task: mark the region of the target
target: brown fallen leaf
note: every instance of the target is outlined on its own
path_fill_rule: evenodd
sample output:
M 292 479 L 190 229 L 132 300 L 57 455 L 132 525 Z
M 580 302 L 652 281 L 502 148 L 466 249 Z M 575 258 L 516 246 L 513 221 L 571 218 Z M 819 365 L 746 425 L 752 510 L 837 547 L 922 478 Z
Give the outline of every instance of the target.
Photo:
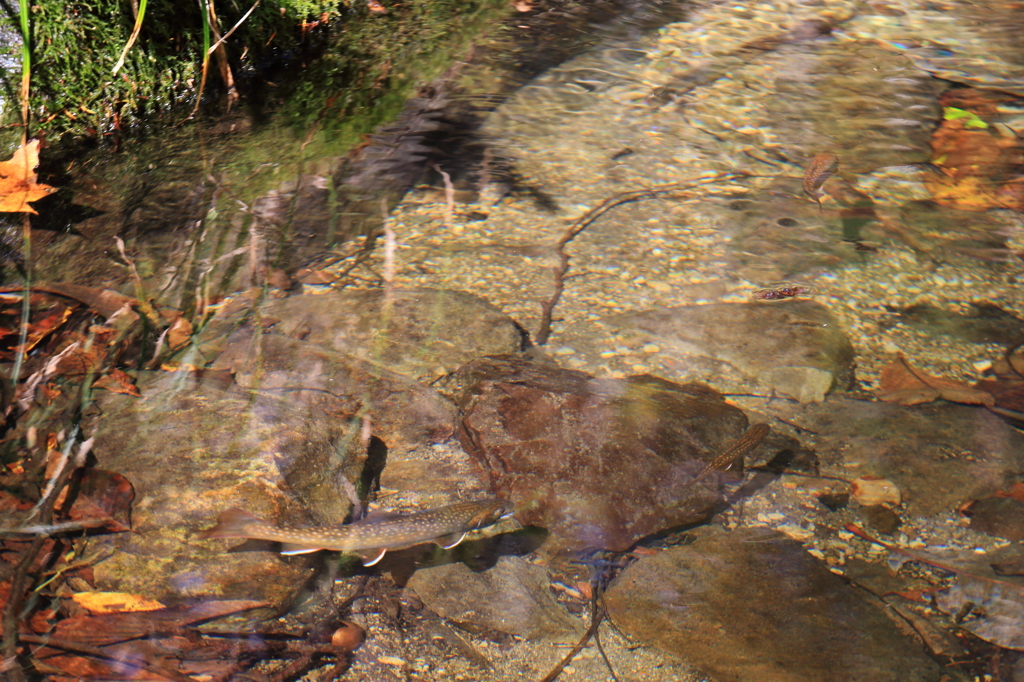
M 27 144 L 15 151 L 10 160 L 0 162 L 0 212 L 14 212 L 37 213 L 29 204 L 54 192 L 56 188 L 43 184 L 37 183 L 37 175 L 35 170 L 38 165 L 39 140 L 30 140 Z
M 1016 170 L 1024 159 L 1024 146 L 1012 131 L 998 124 L 1000 95 L 974 95 L 965 98 L 957 91 L 943 96 L 942 101 L 945 113 L 942 123 L 932 136 L 932 171 L 924 173 L 923 179 L 934 200 L 940 205 L 967 211 L 983 211 L 994 207 L 1020 210 L 1024 203 L 1024 196 L 1019 193 L 1019 174 Z
M 111 370 L 109 374 L 101 377 L 92 383 L 93 388 L 100 388 L 108 390 L 114 393 L 125 394 L 135 397 L 141 397 L 139 390 L 135 385 L 132 377 L 123 371 L 115 368 Z
M 245 600 L 203 602 L 190 606 L 172 607 L 148 611 L 128 612 L 73 617 L 60 621 L 53 632 L 53 637 L 92 646 L 102 646 L 157 634 L 174 632 L 187 625 L 239 612 L 267 606 L 264 602 Z
M 100 469 L 84 469 L 78 483 L 78 493 L 68 513 L 70 520 L 79 522 L 88 527 L 105 529 L 110 532 L 126 532 L 131 530 L 130 515 L 131 505 L 135 497 L 134 487 L 128 479 L 120 474 Z
M 182 316 L 178 316 L 169 327 L 167 335 L 167 343 L 170 350 L 175 351 L 180 349 L 186 345 L 192 336 L 193 328 L 190 322 Z
M 995 399 L 990 393 L 972 388 L 964 382 L 931 376 L 911 367 L 901 354 L 883 369 L 880 382 L 880 387 L 876 394 L 882 401 L 905 405 L 913 405 L 930 402 L 941 398 L 948 401 L 967 404 L 991 406 L 995 405 Z

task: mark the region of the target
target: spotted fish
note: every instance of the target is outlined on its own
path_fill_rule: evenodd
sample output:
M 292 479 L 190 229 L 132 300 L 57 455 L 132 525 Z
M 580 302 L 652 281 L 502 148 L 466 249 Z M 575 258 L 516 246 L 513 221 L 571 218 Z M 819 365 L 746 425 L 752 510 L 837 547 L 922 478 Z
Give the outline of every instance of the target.
M 740 438 L 732 442 L 699 473 L 693 482 L 701 481 L 714 471 L 724 471 L 728 469 L 739 459 L 757 447 L 770 431 L 770 425 L 763 423 L 752 425 Z
M 820 190 L 825 181 L 837 172 L 839 163 L 838 157 L 834 153 L 827 152 L 817 154 L 811 161 L 803 177 L 803 190 L 818 203 L 820 212 L 822 211 L 821 198 L 824 193 Z
M 384 513 L 373 514 L 353 524 L 313 527 L 288 527 L 276 526 L 237 508 L 231 508 L 219 515 L 217 525 L 200 533 L 201 539 L 238 537 L 282 542 L 281 553 L 290 555 L 325 550 L 357 552 L 367 566 L 377 564 L 388 549 L 398 549 L 426 542 L 433 542 L 445 548 L 450 548 L 460 543 L 469 531 L 486 527 L 512 515 L 514 507 L 498 498 L 457 503 L 425 511 L 406 514 Z

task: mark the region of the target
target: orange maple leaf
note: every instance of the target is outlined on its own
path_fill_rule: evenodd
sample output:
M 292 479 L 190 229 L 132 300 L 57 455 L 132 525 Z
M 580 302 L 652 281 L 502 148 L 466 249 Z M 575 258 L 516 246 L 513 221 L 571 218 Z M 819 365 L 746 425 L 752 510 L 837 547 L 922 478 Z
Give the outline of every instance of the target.
M 31 140 L 25 146 L 17 148 L 10 160 L 0 162 L 0 212 L 17 212 L 38 213 L 28 204 L 53 193 L 57 189 L 37 182 L 35 170 L 38 165 L 39 140 Z

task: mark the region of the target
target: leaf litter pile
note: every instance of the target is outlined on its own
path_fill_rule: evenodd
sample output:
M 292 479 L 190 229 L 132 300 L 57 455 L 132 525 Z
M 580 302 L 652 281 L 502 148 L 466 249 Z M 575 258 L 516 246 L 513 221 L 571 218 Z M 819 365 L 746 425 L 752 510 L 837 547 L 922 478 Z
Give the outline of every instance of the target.
M 0 450 L 0 678 L 14 682 L 43 678 L 51 680 L 228 680 L 261 665 L 260 680 L 292 680 L 314 666 L 332 665 L 335 677 L 348 668 L 349 654 L 363 641 L 360 627 L 335 620 L 333 631 L 276 631 L 271 627 L 258 639 L 251 632 L 203 634 L 195 628 L 211 620 L 267 606 L 255 600 L 211 601 L 173 608 L 137 595 L 99 592 L 93 587 L 92 569 L 106 557 L 90 547 L 90 537 L 98 534 L 131 532 L 132 483 L 119 473 L 98 468 L 78 424 L 99 390 L 140 397 L 132 373 L 145 368 L 178 368 L 171 356 L 189 343 L 194 325 L 205 319 L 204 307 L 183 313 L 148 299 L 135 273 L 137 298 L 72 283 L 31 283 L 0 286 L 0 402 L 5 418 Z M 29 204 L 57 191 L 37 180 L 39 142 L 33 139 L 0 166 L 0 212 L 37 213 Z M 116 245 L 131 273 L 135 269 L 120 243 Z

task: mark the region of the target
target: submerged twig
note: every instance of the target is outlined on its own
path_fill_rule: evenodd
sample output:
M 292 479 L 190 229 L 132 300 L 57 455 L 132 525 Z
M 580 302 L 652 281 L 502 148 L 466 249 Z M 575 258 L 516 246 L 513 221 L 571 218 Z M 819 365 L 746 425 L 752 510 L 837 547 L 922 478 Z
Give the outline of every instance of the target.
M 0 646 L 0 670 L 13 682 L 22 682 L 25 678 L 17 661 L 17 653 L 19 634 L 19 622 L 30 579 L 29 573 L 32 565 L 47 540 L 46 535 L 37 535 L 24 553 L 12 572 L 9 596 L 0 620 L 3 634 L 3 640 Z M 52 522 L 53 509 L 56 502 L 57 494 L 44 495 L 35 511 L 42 524 L 48 524 Z M 54 477 L 52 489 L 58 491 L 63 489 L 77 468 L 64 466 Z M 71 436 L 69 443 L 75 439 Z
M 613 208 L 624 204 L 682 191 L 700 186 L 733 179 L 741 176 L 741 173 L 727 173 L 685 183 L 672 183 L 651 188 L 620 193 L 610 197 L 569 226 L 555 245 L 555 250 L 559 257 L 559 263 L 554 269 L 554 283 L 552 296 L 541 303 L 541 320 L 534 341 L 539 345 L 545 344 L 550 336 L 553 313 L 564 290 L 564 284 L 569 267 L 569 257 L 565 251 L 565 246 L 602 215 Z
M 540 682 L 553 682 L 558 678 L 574 657 L 580 653 L 592 637 L 596 635 L 599 627 L 605 616 L 605 612 L 603 608 L 599 607 L 595 596 L 592 600 L 591 622 L 589 627 L 580 639 L 566 655 Z
M 591 621 L 587 630 L 577 643 L 559 663 L 543 678 L 540 682 L 554 682 L 575 656 L 579 654 L 592 637 L 593 638 L 614 682 L 619 681 L 600 643 L 598 635 L 599 627 L 607 615 L 606 611 L 599 601 L 612 580 L 631 560 L 628 556 L 620 555 L 604 551 L 597 551 L 591 559 L 578 562 L 588 564 L 591 570 L 590 585 L 590 607 Z

